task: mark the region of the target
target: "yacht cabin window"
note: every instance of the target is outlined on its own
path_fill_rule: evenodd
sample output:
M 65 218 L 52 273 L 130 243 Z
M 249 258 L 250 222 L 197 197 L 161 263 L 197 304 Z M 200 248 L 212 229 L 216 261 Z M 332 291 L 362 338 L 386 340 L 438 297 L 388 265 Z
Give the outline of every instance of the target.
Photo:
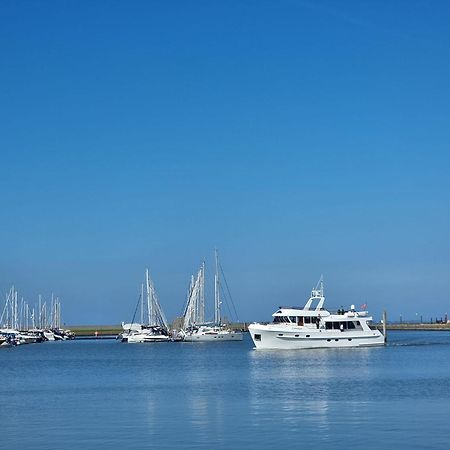
M 316 324 L 318 319 L 317 318 L 316 316 L 305 316 L 303 319 L 305 324 Z
M 291 321 L 289 316 L 275 316 L 273 322 L 274 323 L 290 323 Z M 295 322 L 295 317 L 292 317 L 293 320 L 294 318 L 294 324 Z
M 354 330 L 355 329 L 362 329 L 361 324 L 360 326 L 360 321 L 336 321 L 332 322 L 328 321 L 325 324 L 326 329 L 333 329 L 337 330 L 341 329 L 341 324 L 343 330 L 350 329 Z

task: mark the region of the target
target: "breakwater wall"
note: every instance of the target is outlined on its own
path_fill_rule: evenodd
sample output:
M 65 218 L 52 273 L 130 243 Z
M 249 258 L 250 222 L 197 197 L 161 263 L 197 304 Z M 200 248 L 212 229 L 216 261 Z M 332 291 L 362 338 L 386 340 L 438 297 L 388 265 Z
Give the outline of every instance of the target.
M 391 324 L 387 323 L 385 328 L 389 331 L 397 330 L 404 331 L 411 331 L 415 330 L 422 331 L 450 331 L 450 323 L 425 323 L 427 324 L 419 323 L 399 323 Z M 380 322 L 373 325 L 381 331 L 382 331 L 383 326 Z

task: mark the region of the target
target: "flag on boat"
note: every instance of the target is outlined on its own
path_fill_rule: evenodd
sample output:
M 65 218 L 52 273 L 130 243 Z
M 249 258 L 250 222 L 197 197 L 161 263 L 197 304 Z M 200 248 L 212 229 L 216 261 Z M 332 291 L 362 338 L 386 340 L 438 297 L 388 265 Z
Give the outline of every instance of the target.
M 365 303 L 361 305 L 360 306 L 361 310 L 366 310 L 367 308 L 367 304 Z

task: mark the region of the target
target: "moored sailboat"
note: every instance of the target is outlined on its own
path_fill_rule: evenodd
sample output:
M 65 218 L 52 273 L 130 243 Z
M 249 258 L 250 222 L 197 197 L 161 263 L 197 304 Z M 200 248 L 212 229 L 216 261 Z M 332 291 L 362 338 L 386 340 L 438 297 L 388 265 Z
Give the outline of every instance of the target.
M 185 342 L 209 342 L 232 341 L 243 341 L 243 332 L 232 330 L 227 325 L 222 322 L 221 307 L 222 303 L 221 298 L 221 288 L 219 270 L 220 266 L 218 258 L 218 253 L 215 249 L 215 269 L 214 292 L 214 322 L 205 322 L 205 286 L 205 265 L 203 261 L 196 278 L 192 278 L 187 301 L 183 317 L 183 326 L 180 334 Z
M 143 284 L 141 287 L 141 294 L 139 298 L 138 305 L 141 311 L 141 319 L 140 323 L 134 323 L 135 315 L 131 323 L 122 323 L 123 333 L 119 336 L 122 342 L 135 343 L 166 342 L 170 340 L 169 327 L 165 316 L 159 303 L 153 283 L 149 276 L 149 272 L 147 268 L 145 273 L 146 281 L 147 302 L 144 302 L 144 293 Z M 144 320 L 145 311 L 147 314 L 147 321 Z

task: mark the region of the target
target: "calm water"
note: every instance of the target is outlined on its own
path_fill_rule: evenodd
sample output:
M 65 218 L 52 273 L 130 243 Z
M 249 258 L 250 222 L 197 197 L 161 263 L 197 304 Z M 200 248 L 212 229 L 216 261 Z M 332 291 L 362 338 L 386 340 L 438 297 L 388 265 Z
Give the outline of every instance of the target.
M 249 335 L 242 342 L 198 344 L 172 343 L 133 345 L 109 341 L 81 341 L 46 343 L 0 350 L 1 373 L 0 394 L 0 448 L 66 449 L 140 449 L 144 448 L 217 449 L 249 448 L 274 449 L 283 447 L 332 449 L 343 448 L 449 449 L 448 433 L 450 420 L 450 332 L 390 332 L 390 346 L 385 348 L 281 352 L 253 350 Z

